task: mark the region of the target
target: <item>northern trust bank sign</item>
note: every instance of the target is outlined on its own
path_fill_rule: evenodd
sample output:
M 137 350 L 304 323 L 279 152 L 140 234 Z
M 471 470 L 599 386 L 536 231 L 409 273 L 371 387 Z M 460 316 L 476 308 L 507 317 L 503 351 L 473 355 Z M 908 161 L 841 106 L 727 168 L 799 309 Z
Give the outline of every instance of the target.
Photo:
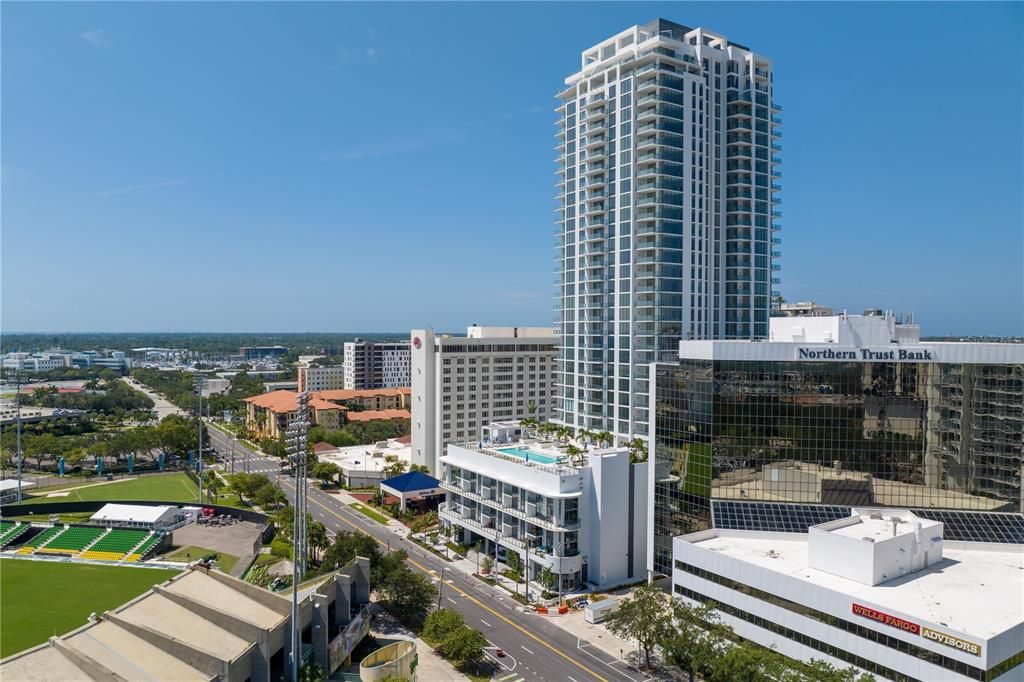
M 939 361 L 932 349 L 917 348 L 913 347 L 903 348 L 880 347 L 876 348 L 858 348 L 842 349 L 798 346 L 795 350 L 795 358 L 799 360 L 827 361 L 896 362 L 935 362 Z

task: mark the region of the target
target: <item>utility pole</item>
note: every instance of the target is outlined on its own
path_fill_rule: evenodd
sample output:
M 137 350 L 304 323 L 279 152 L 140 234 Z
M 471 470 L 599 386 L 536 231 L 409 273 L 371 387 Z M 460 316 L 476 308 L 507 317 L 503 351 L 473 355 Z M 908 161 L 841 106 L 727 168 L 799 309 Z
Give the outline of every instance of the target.
M 194 379 L 194 384 L 198 400 L 197 418 L 198 424 L 198 463 L 197 476 L 199 484 L 199 504 L 203 503 L 203 430 L 202 407 L 202 392 L 205 381 L 205 375 L 197 372 Z
M 305 391 L 297 396 L 296 416 L 289 425 L 286 432 L 287 455 L 292 461 L 294 466 L 295 488 L 293 512 L 293 558 L 292 581 L 291 630 L 291 682 L 298 682 L 301 653 L 301 630 L 299 622 L 298 593 L 298 584 L 306 571 L 306 502 L 307 484 L 306 471 L 308 462 L 309 392 Z
M 15 371 L 16 393 L 16 451 L 15 455 L 16 459 L 17 475 L 17 500 L 19 503 L 22 499 L 22 479 L 23 457 L 21 439 L 22 425 L 21 404 L 20 402 L 22 378 L 20 366 Z

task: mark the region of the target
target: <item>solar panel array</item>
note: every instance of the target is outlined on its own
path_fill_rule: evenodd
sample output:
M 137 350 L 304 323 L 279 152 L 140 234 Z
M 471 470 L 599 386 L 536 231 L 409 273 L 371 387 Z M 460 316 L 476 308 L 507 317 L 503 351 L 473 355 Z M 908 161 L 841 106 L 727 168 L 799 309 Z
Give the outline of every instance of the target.
M 946 510 L 912 509 L 915 514 L 944 524 L 944 539 L 954 541 L 965 541 L 1010 544 L 1024 544 L 1024 514 L 985 512 L 970 512 Z
M 712 500 L 712 508 L 714 527 L 738 530 L 805 533 L 808 527 L 849 516 L 851 508 L 837 505 L 814 505 L 766 502 L 740 502 Z
M 713 525 L 717 528 L 767 532 L 807 532 L 807 527 L 850 516 L 851 507 L 836 505 L 823 505 L 768 502 L 741 502 L 722 500 L 712 500 Z M 944 523 L 944 539 L 951 541 L 978 542 L 1009 544 L 1024 544 L 1024 514 L 926 509 L 910 509 L 915 515 Z

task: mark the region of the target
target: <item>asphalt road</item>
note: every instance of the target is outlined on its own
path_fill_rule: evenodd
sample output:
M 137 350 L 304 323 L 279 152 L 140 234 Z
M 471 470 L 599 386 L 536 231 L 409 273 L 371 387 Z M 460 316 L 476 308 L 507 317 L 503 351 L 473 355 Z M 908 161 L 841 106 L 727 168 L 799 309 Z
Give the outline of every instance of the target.
M 648 678 L 642 673 L 547 621 L 547 617 L 522 612 L 510 597 L 501 595 L 484 583 L 451 569 L 448 563 L 386 527 L 371 520 L 318 489 L 310 486 L 308 498 L 310 514 L 332 531 L 355 530 L 368 534 L 389 549 L 404 549 L 409 556 L 409 564 L 428 575 L 436 584 L 441 583 L 441 605 L 459 611 L 469 625 L 481 631 L 493 646 L 504 650 L 506 656 L 492 659 L 502 670 L 494 678 L 507 682 L 540 680 L 578 682 L 592 681 L 609 682 L 641 681 Z M 293 497 L 294 483 L 290 477 L 279 475 L 279 460 L 261 457 L 236 441 L 234 448 L 236 471 L 262 472 L 277 479 L 290 501 Z M 230 454 L 232 438 L 212 428 L 208 432 L 215 448 L 221 453 Z

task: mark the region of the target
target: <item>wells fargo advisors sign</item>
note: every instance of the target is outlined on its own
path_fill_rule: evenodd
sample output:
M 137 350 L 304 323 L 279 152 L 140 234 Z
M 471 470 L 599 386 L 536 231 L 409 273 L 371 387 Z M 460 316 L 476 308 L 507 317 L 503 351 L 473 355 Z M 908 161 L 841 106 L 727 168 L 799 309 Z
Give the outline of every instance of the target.
M 875 620 L 877 622 L 908 632 L 915 634 L 920 634 L 921 630 L 920 626 L 917 624 L 856 603 L 852 603 L 852 612 L 857 615 Z
M 927 627 L 923 627 L 918 624 L 856 603 L 852 603 L 852 612 L 856 615 L 871 619 L 882 624 L 914 634 L 919 634 L 924 638 L 976 656 L 981 656 L 981 645 Z

